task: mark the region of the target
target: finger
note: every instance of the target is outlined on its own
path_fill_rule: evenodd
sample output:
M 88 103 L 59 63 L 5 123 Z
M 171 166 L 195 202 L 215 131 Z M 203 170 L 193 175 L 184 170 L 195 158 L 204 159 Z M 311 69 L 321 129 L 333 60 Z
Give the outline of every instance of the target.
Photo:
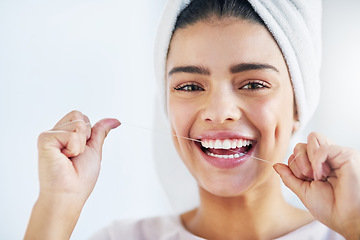
M 296 144 L 296 145 L 294 149 L 293 157 L 291 156 L 289 157 L 288 162 L 288 166 L 290 166 L 300 155 L 304 153 L 306 154 L 306 152 L 307 144 L 303 143 L 300 143 Z
M 89 118 L 85 115 L 79 111 L 75 110 L 74 110 L 64 116 L 54 127 L 55 128 L 64 124 L 65 123 L 74 121 L 78 120 L 82 120 L 86 122 L 86 123 L 90 123 Z
M 109 118 L 107 119 L 103 119 L 98 122 L 93 126 L 92 131 L 91 137 L 88 142 L 87 144 L 97 151 L 100 156 L 101 154 L 102 148 L 104 141 L 104 140 L 110 131 L 110 130 L 115 128 L 119 126 L 121 124 L 117 119 L 113 119 Z
M 312 159 L 316 159 L 314 157 L 316 153 L 320 146 L 328 145 L 332 145 L 332 142 L 324 136 L 318 133 L 314 132 L 313 132 L 309 134 L 307 140 L 307 151 L 310 161 L 312 161 Z
M 50 131 L 42 133 L 39 137 L 38 146 L 40 155 L 49 151 L 54 151 L 54 150 L 62 152 L 65 156 L 69 158 L 77 156 L 84 151 L 84 147 L 86 144 L 86 139 L 79 134 L 75 132 L 61 131 Z
M 292 161 L 294 162 L 301 173 L 306 179 L 306 180 L 311 181 L 314 179 L 312 167 L 307 155 L 305 152 L 301 152 L 296 155 L 296 157 L 294 154 L 294 158 Z
M 305 191 L 306 187 L 310 184 L 308 181 L 304 181 L 296 177 L 289 168 L 289 167 L 284 164 L 280 163 L 278 163 L 273 166 L 275 170 L 280 176 L 284 184 L 290 189 L 303 201 L 303 199 L 305 195 Z
M 74 120 L 76 121 L 68 122 L 67 122 L 53 129 L 52 131 L 62 131 L 75 132 L 79 134 L 79 140 L 82 144 L 79 146 L 81 147 L 79 152 L 82 153 L 85 149 L 86 145 L 86 141 L 90 138 L 91 134 L 91 128 L 90 123 L 87 123 L 83 120 Z M 65 148 L 64 153 L 67 155 L 69 155 L 68 151 Z
M 288 167 L 297 178 L 308 181 L 312 181 L 313 179 L 313 174 L 310 162 L 309 161 L 306 152 L 306 144 L 302 143 L 298 143 L 295 147 L 294 149 L 294 153 L 289 157 L 288 162 Z
M 330 140 L 330 139 L 319 133 L 315 132 L 311 132 L 308 136 L 307 141 L 308 139 L 308 142 L 312 140 L 312 139 L 316 140 L 319 144 L 320 145 L 333 145 L 334 143 L 334 142 Z
M 58 131 L 63 131 L 76 132 L 82 134 L 86 137 L 86 141 L 87 140 L 90 138 L 91 134 L 91 127 L 90 123 L 87 123 L 83 120 L 74 120 L 76 121 L 67 122 L 54 128 L 53 130 Z
M 307 153 L 311 161 L 315 159 L 314 157 L 315 153 L 318 149 L 320 147 L 320 143 L 318 138 L 317 137 L 317 133 L 310 133 L 308 136 L 307 141 L 308 145 L 307 146 Z M 324 142 L 323 144 L 325 144 Z
M 324 176 L 328 177 L 330 176 L 334 176 L 333 172 L 341 168 L 346 164 L 350 167 L 352 162 L 351 160 L 354 159 L 351 155 L 356 152 L 349 149 L 335 145 L 323 145 L 318 148 L 314 155 L 314 171 L 317 178 Z
M 326 179 L 329 175 L 331 171 L 331 169 L 328 163 L 326 163 L 327 158 L 326 153 L 318 149 L 322 148 L 320 147 L 328 146 L 333 143 L 331 141 L 322 135 L 314 132 L 309 134 L 308 138 L 307 151 L 312 167 L 314 174 L 314 179 L 317 180 L 322 180 Z
M 290 170 L 293 174 L 294 175 L 298 178 L 304 180 L 308 180 L 308 178 L 303 174 L 298 166 L 297 162 L 295 161 L 291 161 L 291 164 L 289 165 L 288 166 Z M 289 162 L 290 160 L 290 159 L 294 157 L 293 154 L 291 157 L 290 155 Z

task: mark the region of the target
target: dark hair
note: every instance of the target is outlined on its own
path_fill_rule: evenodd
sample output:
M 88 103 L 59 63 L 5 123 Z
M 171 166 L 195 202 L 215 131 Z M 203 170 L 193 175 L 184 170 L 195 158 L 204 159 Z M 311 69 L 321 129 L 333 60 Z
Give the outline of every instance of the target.
M 184 28 L 192 24 L 194 24 L 202 20 L 207 20 L 213 17 L 224 18 L 237 18 L 260 24 L 265 26 L 264 22 L 252 7 L 250 3 L 246 0 L 192 0 L 186 7 L 178 16 L 173 31 L 173 35 L 178 28 Z

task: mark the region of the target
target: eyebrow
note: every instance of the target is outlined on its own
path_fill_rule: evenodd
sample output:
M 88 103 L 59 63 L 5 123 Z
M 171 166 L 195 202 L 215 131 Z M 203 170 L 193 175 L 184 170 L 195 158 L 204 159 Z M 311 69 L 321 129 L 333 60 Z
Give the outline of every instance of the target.
M 176 73 L 192 73 L 204 75 L 210 75 L 210 71 L 206 68 L 201 66 L 179 66 L 181 67 L 176 67 L 172 68 L 170 72 L 169 71 L 168 76 L 170 76 Z
M 237 64 L 230 67 L 230 72 L 233 73 L 238 73 L 246 71 L 255 70 L 272 70 L 276 72 L 280 72 L 279 71 L 275 66 L 268 64 L 250 63 L 240 63 L 242 64 Z
M 271 70 L 276 72 L 280 72 L 279 71 L 275 66 L 269 64 L 253 63 L 242 63 L 240 64 L 236 64 L 231 66 L 230 68 L 230 72 L 233 73 L 238 73 L 253 70 Z M 170 72 L 169 70 L 168 76 L 170 76 L 176 73 L 190 73 L 204 75 L 211 75 L 210 70 L 202 66 L 195 66 L 189 65 L 191 66 L 181 66 L 172 68 Z

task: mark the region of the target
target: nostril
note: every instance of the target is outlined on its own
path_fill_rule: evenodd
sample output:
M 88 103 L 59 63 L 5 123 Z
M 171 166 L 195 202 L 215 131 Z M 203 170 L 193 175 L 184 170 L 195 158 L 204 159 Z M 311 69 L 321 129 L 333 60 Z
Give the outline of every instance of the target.
M 204 121 L 209 122 L 219 123 L 221 124 L 225 122 L 232 121 L 236 121 L 240 119 L 242 115 L 241 110 L 238 106 L 236 106 L 233 104 L 229 105 L 221 104 L 212 104 L 203 109 L 203 110 L 201 114 L 201 117 Z

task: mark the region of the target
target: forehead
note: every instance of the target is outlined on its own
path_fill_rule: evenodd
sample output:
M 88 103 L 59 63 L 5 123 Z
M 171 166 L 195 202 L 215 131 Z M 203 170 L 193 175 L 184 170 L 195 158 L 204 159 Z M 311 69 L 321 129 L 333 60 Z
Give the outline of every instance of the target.
M 175 32 L 170 44 L 167 65 L 170 66 L 185 64 L 199 64 L 219 67 L 224 64 L 227 67 L 232 64 L 244 62 L 266 62 L 278 65 L 287 68 L 281 52 L 276 42 L 266 28 L 259 24 L 237 19 L 229 19 L 219 20 L 212 20 L 200 21 L 185 28 L 179 29 Z

